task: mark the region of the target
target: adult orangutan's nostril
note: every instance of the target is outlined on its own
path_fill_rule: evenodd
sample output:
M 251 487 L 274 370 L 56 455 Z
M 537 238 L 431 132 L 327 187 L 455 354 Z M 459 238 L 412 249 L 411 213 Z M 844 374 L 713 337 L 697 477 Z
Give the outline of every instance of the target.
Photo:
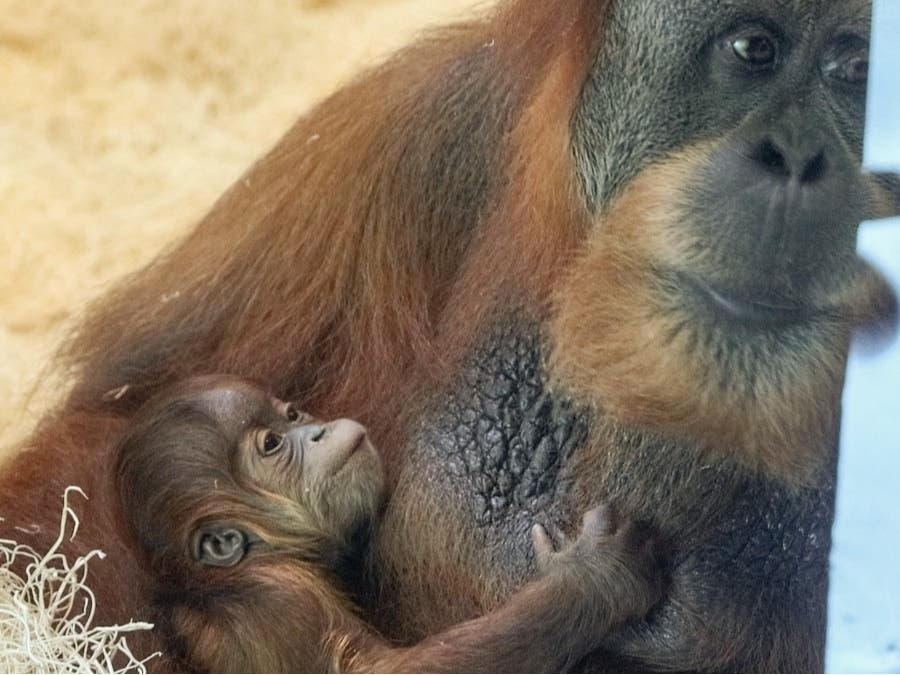
M 784 154 L 774 141 L 769 138 L 764 138 L 751 154 L 751 158 L 766 169 L 769 172 L 778 176 L 789 177 L 791 174 L 790 168 Z
M 824 152 L 820 151 L 817 155 L 807 162 L 800 177 L 800 183 L 814 183 L 824 176 L 828 168 L 828 163 Z
M 750 155 L 750 159 L 754 161 L 768 173 L 787 180 L 795 179 L 801 184 L 809 184 L 814 183 L 824 177 L 828 169 L 828 163 L 825 151 L 820 149 L 810 152 L 804 152 L 804 148 L 793 148 L 780 144 L 770 136 L 766 136 L 757 145 Z
M 326 434 L 327 429 L 324 425 L 320 425 L 312 431 L 311 440 L 313 442 L 318 442 L 322 440 Z

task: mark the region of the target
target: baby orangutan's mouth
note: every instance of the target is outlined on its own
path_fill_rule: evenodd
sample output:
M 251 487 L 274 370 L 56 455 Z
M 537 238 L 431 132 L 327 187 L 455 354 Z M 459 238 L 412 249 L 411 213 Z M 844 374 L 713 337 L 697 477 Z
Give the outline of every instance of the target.
M 367 434 L 363 433 L 356 441 L 352 446 L 348 456 L 352 456 L 359 450 L 363 447 L 367 440 Z
M 334 473 L 337 473 L 345 469 L 348 465 L 358 453 L 367 444 L 368 436 L 366 433 L 361 433 L 358 438 L 352 440 L 348 445 L 348 449 L 341 464 L 337 468 Z

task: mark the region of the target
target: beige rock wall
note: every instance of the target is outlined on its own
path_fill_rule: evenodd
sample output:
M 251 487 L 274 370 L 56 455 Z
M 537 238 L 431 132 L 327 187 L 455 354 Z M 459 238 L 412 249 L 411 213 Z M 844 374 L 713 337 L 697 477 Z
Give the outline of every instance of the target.
M 55 345 L 86 303 L 116 278 L 150 260 L 161 247 L 185 231 L 254 158 L 266 150 L 304 109 L 428 24 L 467 15 L 477 2 L 470 0 L 5 0 L 0 25 L 0 270 L 0 453 L 8 452 L 52 401 L 56 392 L 46 368 Z

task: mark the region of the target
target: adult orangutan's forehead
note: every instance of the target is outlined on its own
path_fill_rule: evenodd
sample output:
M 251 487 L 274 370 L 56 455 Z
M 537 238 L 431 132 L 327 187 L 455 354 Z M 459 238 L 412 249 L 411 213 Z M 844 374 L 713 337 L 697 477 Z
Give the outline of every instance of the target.
M 695 26 L 699 30 L 720 24 L 723 29 L 735 22 L 760 18 L 796 26 L 808 25 L 812 29 L 826 23 L 842 22 L 863 23 L 870 21 L 872 4 L 871 0 L 721 0 L 713 4 L 705 0 L 668 0 L 662 3 L 655 0 L 617 0 L 612 16 L 639 16 L 648 27 L 666 28 Z
M 617 6 L 633 4 L 646 4 L 654 6 L 664 12 L 668 9 L 676 9 L 682 11 L 699 11 L 708 14 L 720 12 L 770 12 L 774 14 L 791 13 L 796 16 L 818 16 L 837 11 L 862 12 L 871 13 L 872 0 L 720 0 L 714 4 L 706 0 L 674 0 L 665 3 L 653 2 L 649 0 L 617 0 Z

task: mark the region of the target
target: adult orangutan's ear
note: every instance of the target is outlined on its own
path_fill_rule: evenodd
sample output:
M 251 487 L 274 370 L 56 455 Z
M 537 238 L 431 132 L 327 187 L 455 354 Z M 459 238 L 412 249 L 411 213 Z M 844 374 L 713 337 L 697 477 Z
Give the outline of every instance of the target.
M 239 563 L 245 556 L 249 543 L 249 538 L 246 532 L 236 527 L 229 525 L 206 525 L 201 527 L 194 533 L 192 541 L 192 553 L 194 560 L 202 564 L 215 567 L 230 567 Z

